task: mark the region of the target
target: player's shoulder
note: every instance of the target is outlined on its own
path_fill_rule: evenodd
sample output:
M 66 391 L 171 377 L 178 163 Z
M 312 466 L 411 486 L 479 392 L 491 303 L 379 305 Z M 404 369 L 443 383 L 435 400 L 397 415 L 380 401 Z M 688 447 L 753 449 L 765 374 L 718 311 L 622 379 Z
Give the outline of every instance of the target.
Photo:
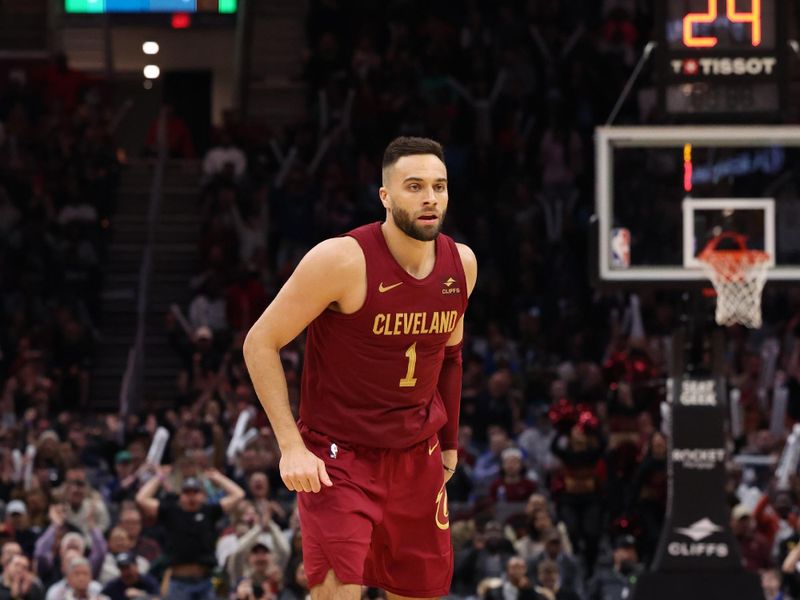
M 302 262 L 306 263 L 306 267 L 322 269 L 331 274 L 339 275 L 362 270 L 365 264 L 364 254 L 359 244 L 353 237 L 346 236 L 327 239 L 317 244 L 307 253 Z
M 470 295 L 474 288 L 477 278 L 477 259 L 472 249 L 464 243 L 456 243 L 456 247 L 458 251 L 463 267 L 465 275 L 467 280 L 468 292 Z
M 472 249 L 464 243 L 456 242 L 456 247 L 459 253 L 461 259 L 465 266 L 469 263 L 473 265 L 477 266 L 477 259 Z

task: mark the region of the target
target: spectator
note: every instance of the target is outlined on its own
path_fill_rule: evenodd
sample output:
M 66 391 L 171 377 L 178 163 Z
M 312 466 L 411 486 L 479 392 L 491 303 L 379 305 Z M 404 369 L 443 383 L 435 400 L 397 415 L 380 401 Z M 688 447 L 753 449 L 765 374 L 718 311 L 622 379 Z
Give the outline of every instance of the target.
M 106 596 L 101 594 L 102 585 L 92 579 L 90 563 L 84 558 L 71 554 L 66 562 L 65 577 L 48 589 L 45 600 L 108 600 Z
M 779 572 L 775 569 L 766 569 L 761 571 L 761 578 L 762 588 L 764 592 L 765 600 L 784 600 L 787 598 L 781 588 L 781 578 Z
M 504 536 L 502 527 L 498 522 L 491 521 L 485 524 L 482 532 L 476 533 L 470 545 L 456 554 L 454 572 L 454 585 L 462 589 L 474 590 L 480 580 L 490 577 L 502 577 L 509 558 L 515 555 L 514 549 L 510 541 Z
M 752 509 L 743 504 L 739 504 L 731 511 L 731 528 L 734 536 L 738 543 L 744 568 L 755 571 L 771 567 L 771 545 L 769 540 L 764 534 L 757 530 L 752 514 Z
M 573 425 L 568 434 L 560 433 L 554 438 L 551 450 L 564 466 L 564 485 L 557 502 L 561 518 L 566 525 L 573 545 L 585 557 L 589 572 L 595 562 L 602 532 L 600 528 L 602 512 L 602 507 L 599 494 L 602 484 L 599 467 L 603 458 L 604 444 L 599 435 L 593 431 L 578 425 Z
M 642 569 L 638 561 L 635 537 L 626 534 L 617 539 L 614 546 L 613 555 L 613 563 L 611 567 L 599 570 L 588 583 L 588 600 L 624 600 L 630 597 L 634 589 L 636 580 Z
M 192 159 L 196 154 L 190 130 L 184 119 L 175 113 L 173 104 L 165 103 L 160 110 L 157 118 L 153 120 L 148 130 L 146 144 L 148 152 L 154 155 L 158 153 L 158 144 L 163 143 L 169 157 Z
M 135 559 L 138 573 L 146 574 L 149 570 L 151 564 L 145 558 L 136 555 L 132 553 L 133 544 L 126 530 L 119 526 L 111 529 L 108 535 L 108 550 L 106 554 L 98 580 L 101 584 L 105 585 L 120 575 L 120 571 L 118 567 L 119 560 L 119 556 L 124 555 Z
M 497 600 L 545 600 L 547 597 L 537 593 L 531 581 L 527 576 L 525 562 L 521 557 L 513 556 L 507 560 L 502 586 L 494 590 L 488 596 L 488 598 L 497 598 Z
M 500 473 L 502 452 L 511 446 L 511 441 L 508 432 L 501 427 L 496 425 L 489 427 L 488 437 L 489 439 L 488 449 L 477 458 L 473 473 L 473 478 L 476 484 L 480 486 L 485 491 L 488 486 Z
M 548 508 L 532 507 L 530 500 L 526 506 L 527 526 L 523 533 L 515 542 L 515 547 L 520 555 L 526 560 L 532 560 L 539 556 L 544 550 L 548 537 L 554 530 L 560 535 L 562 535 L 554 524 Z M 567 545 L 563 548 L 571 548 L 571 546 Z
M 236 581 L 245 576 L 253 577 L 248 571 L 254 568 L 253 561 L 255 557 L 253 551 L 257 545 L 262 545 L 271 553 L 269 565 L 263 561 L 256 564 L 260 567 L 259 571 L 265 578 L 269 567 L 273 564 L 279 567 L 281 571 L 285 570 L 289 559 L 290 549 L 281 529 L 271 518 L 271 513 L 267 511 L 257 516 L 257 520 L 247 532 L 236 540 L 236 544 L 231 553 L 225 560 L 230 581 Z
M 493 501 L 518 502 L 525 502 L 531 495 L 537 491 L 537 482 L 530 480 L 524 470 L 523 455 L 521 450 L 512 447 L 504 450 L 501 454 L 501 476 L 490 485 L 489 496 Z
M 219 133 L 219 144 L 209 149 L 204 157 L 202 169 L 205 180 L 211 182 L 218 178 L 231 182 L 241 180 L 245 173 L 247 165 L 247 159 L 242 149 L 234 145 L 233 139 L 229 132 L 224 130 Z
M 151 562 L 161 555 L 161 549 L 157 541 L 142 534 L 142 518 L 141 514 L 135 505 L 131 504 L 123 507 L 119 517 L 119 526 L 127 532 L 132 544 L 131 552 L 140 557 Z
M 640 540 L 640 545 L 645 563 L 649 562 L 654 554 L 663 528 L 667 499 L 667 441 L 663 433 L 657 432 L 652 434 L 646 455 L 637 468 L 630 486 L 631 502 L 631 512 L 637 515 L 643 530 Z
M 76 466 L 67 469 L 65 481 L 62 492 L 66 510 L 65 519 L 71 524 L 85 534 L 89 535 L 91 529 L 98 528 L 101 532 L 107 530 L 110 525 L 110 517 L 100 494 L 90 487 L 85 467 Z
M 30 561 L 26 555 L 17 554 L 4 566 L 0 586 L 0 600 L 43 600 L 45 596 L 44 591 L 30 568 Z
M 82 534 L 77 531 L 75 527 L 65 521 L 66 507 L 61 504 L 51 504 L 50 513 L 51 524 L 37 541 L 34 556 L 37 573 L 46 586 L 60 577 L 66 564 L 64 559 L 67 553 L 71 551 L 76 552 L 78 556 L 83 557 L 86 552 L 86 541 Z M 106 550 L 105 540 L 97 528 L 92 528 L 91 533 L 91 544 L 90 563 L 93 573 L 99 573 Z
M 236 552 L 230 559 L 228 572 L 230 581 L 236 582 L 246 580 L 253 586 L 258 586 L 269 589 L 270 585 L 270 578 L 273 570 L 279 568 L 276 564 L 272 553 L 267 545 L 268 540 L 257 538 L 254 544 L 247 548 L 246 566 L 242 568 L 238 565 L 240 552 Z
M 114 457 L 114 462 L 115 476 L 108 481 L 104 489 L 103 496 L 110 502 L 116 505 L 126 501 L 133 501 L 139 486 L 139 471 L 134 467 L 132 454 L 127 450 L 119 450 Z
M 528 571 L 537 574 L 537 580 L 547 587 L 542 581 L 538 574 L 542 563 L 554 564 L 558 570 L 558 588 L 564 591 L 566 595 L 572 594 L 579 596 L 583 588 L 580 567 L 574 557 L 564 551 L 563 544 L 564 534 L 554 527 L 546 534 L 544 547 L 543 551 L 528 564 Z
M 18 542 L 26 555 L 32 556 L 38 534 L 29 526 L 28 519 L 27 508 L 23 500 L 12 500 L 6 507 L 6 522 L 8 526 L 14 533 L 15 540 Z
M 103 589 L 102 593 L 106 595 L 111 600 L 129 600 L 133 599 L 148 600 L 152 598 L 158 598 L 160 593 L 158 582 L 149 575 L 141 573 L 138 566 L 138 558 L 134 553 L 125 552 L 116 555 L 115 560 L 119 575 L 108 582 Z
M 167 593 L 169 597 L 192 597 L 200 600 L 213 598 L 214 594 L 210 577 L 215 563 L 214 550 L 217 524 L 223 515 L 233 509 L 244 496 L 244 492 L 239 486 L 215 469 L 205 472 L 209 482 L 222 488 L 226 495 L 217 503 L 207 503 L 201 480 L 191 477 L 184 480 L 177 502 L 172 496 L 160 501 L 153 497 L 169 470 L 162 468 L 158 475 L 146 483 L 138 492 L 136 500 L 144 513 L 152 517 L 157 517 L 157 521 L 166 530 L 166 545 L 165 550 L 170 571 L 169 589 Z
M 0 549 L 0 572 L 4 571 L 14 557 L 23 554 L 22 546 L 17 541 L 8 541 L 3 543 Z
M 308 600 L 310 597 L 309 583 L 305 573 L 304 563 L 302 561 L 294 563 L 297 565 L 292 568 L 292 564 L 290 561 L 289 578 L 284 588 L 278 597 L 278 600 Z
M 536 571 L 536 577 L 540 587 L 535 588 L 538 592 L 544 595 L 545 591 L 549 592 L 554 600 L 580 600 L 581 596 L 573 590 L 562 586 L 559 566 L 553 561 L 549 559 L 543 559 L 538 563 Z
M 267 510 L 280 522 L 285 523 L 287 516 L 286 511 L 282 505 L 271 498 L 271 489 L 269 479 L 265 473 L 258 471 L 252 473 L 247 480 L 247 487 L 248 497 L 252 500 L 257 511 L 262 514 Z

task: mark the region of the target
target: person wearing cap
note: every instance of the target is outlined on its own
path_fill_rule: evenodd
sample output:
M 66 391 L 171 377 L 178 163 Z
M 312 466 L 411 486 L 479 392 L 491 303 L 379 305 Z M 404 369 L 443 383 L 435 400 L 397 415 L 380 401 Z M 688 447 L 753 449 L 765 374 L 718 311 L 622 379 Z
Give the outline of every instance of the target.
M 6 524 L 13 532 L 15 540 L 19 543 L 26 555 L 31 556 L 34 550 L 37 538 L 37 533 L 30 527 L 29 523 L 27 507 L 24 501 L 16 499 L 9 502 L 5 509 Z
M 551 562 L 557 566 L 559 573 L 559 588 L 577 593 L 581 591 L 582 583 L 579 566 L 575 558 L 565 551 L 564 545 L 565 533 L 554 526 L 544 536 L 544 547 L 541 553 L 528 562 L 528 572 L 535 574 L 543 561 Z
M 610 568 L 599 569 L 588 583 L 588 599 L 593 600 L 625 600 L 632 597 L 636 581 L 643 568 L 638 561 L 638 554 L 636 548 L 636 539 L 631 535 L 625 534 L 618 537 L 614 542 L 613 557 L 613 563 Z
M 226 494 L 217 502 L 211 503 L 207 501 L 204 482 L 194 477 L 188 477 L 183 481 L 178 498 L 168 496 L 161 500 L 154 497 L 164 479 L 170 471 L 169 467 L 161 467 L 157 475 L 144 484 L 137 494 L 136 501 L 145 516 L 154 517 L 165 530 L 165 555 L 170 574 L 168 598 L 191 598 L 195 600 L 214 599 L 214 592 L 210 577 L 211 571 L 216 564 L 215 547 L 217 536 L 216 525 L 224 514 L 231 511 L 245 495 L 244 490 L 231 480 L 215 469 L 206 470 L 205 477 L 207 482 L 222 489 Z
M 134 465 L 132 455 L 129 450 L 120 450 L 115 454 L 114 461 L 114 466 L 115 476 L 105 486 L 103 492 L 104 496 L 113 504 L 118 504 L 124 501 L 134 499 L 139 486 L 139 473 Z
M 523 453 L 519 448 L 509 447 L 501 452 L 501 467 L 500 476 L 491 483 L 489 490 L 489 497 L 496 502 L 505 502 L 518 503 L 525 502 L 531 495 L 537 491 L 538 487 L 536 482 L 528 478 L 523 461 Z
M 237 540 L 237 545 L 226 561 L 226 568 L 230 581 L 237 581 L 244 576 L 251 577 L 259 583 L 265 578 L 270 564 L 274 564 L 284 570 L 288 562 L 290 551 L 289 545 L 280 527 L 273 521 L 269 512 L 264 512 L 259 516 L 257 521 L 242 537 Z M 269 554 L 269 565 L 259 548 L 265 549 Z
M 753 510 L 745 504 L 738 504 L 731 511 L 731 530 L 739 545 L 743 565 L 746 569 L 754 571 L 771 567 L 771 550 L 772 546 L 767 536 L 757 529 L 753 514 Z
M 139 569 L 138 562 L 140 558 L 131 552 L 122 552 L 114 556 L 119 575 L 107 582 L 102 592 L 112 600 L 123 600 L 157 598 L 160 592 L 158 581 L 148 574 L 142 574 Z

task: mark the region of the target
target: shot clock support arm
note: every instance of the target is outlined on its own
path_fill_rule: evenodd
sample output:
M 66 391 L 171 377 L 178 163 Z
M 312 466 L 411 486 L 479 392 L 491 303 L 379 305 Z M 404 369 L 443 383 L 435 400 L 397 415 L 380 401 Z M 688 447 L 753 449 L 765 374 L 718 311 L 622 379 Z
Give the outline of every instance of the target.
M 659 45 L 654 41 L 649 41 L 645 46 L 638 62 L 628 79 L 620 95 L 605 124 L 607 126 L 612 125 L 640 74 L 643 68 L 653 51 Z

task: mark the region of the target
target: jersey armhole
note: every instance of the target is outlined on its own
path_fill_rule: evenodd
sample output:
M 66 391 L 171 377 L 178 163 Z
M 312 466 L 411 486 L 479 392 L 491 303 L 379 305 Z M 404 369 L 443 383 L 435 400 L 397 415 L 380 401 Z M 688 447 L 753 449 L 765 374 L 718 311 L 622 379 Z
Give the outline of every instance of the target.
M 340 319 L 351 319 L 359 317 L 365 310 L 374 296 L 373 286 L 371 279 L 371 273 L 368 262 L 368 252 L 361 239 L 352 232 L 348 232 L 337 237 L 349 237 L 355 240 L 359 247 L 364 258 L 366 286 L 366 292 L 362 306 L 357 310 L 352 313 L 344 313 L 333 310 L 329 307 L 325 309 L 326 313 Z
M 465 289 L 462 295 L 462 316 L 466 311 L 469 296 L 468 291 L 468 283 L 461 256 L 456 243 L 452 238 L 447 238 L 448 246 L 449 246 L 455 262 L 458 275 L 464 282 Z

